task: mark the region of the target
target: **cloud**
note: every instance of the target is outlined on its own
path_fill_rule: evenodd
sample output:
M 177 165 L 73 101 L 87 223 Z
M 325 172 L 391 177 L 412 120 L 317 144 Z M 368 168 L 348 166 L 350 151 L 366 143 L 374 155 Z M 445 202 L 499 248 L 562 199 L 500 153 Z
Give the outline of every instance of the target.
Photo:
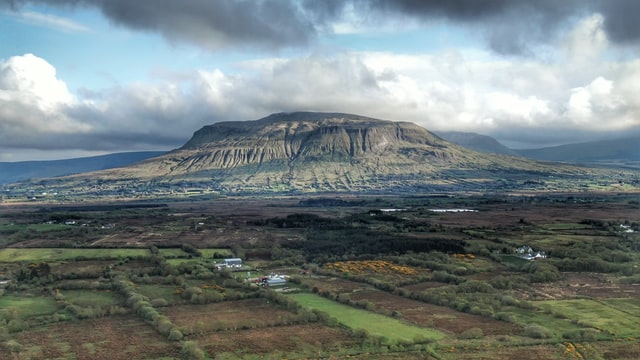
M 451 130 L 472 131 L 496 136 L 507 142 L 525 144 L 540 140 L 550 143 L 579 141 L 586 137 L 622 136 L 640 128 L 640 102 L 635 95 L 640 91 L 640 62 L 609 63 L 593 68 L 594 77 L 585 82 L 562 69 L 562 64 L 510 61 L 493 57 L 487 53 L 450 51 L 434 55 L 402 55 L 374 52 L 346 52 L 328 55 L 316 54 L 292 59 L 272 58 L 240 63 L 235 73 L 226 73 L 219 69 L 188 72 L 149 83 L 136 83 L 99 90 L 83 90 L 72 96 L 62 81 L 55 76 L 55 69 L 45 61 L 32 55 L 12 58 L 2 63 L 0 81 L 0 140 L 6 146 L 68 150 L 87 149 L 109 151 L 164 149 L 179 147 L 201 126 L 221 121 L 257 119 L 274 112 L 303 110 L 347 112 L 394 120 L 413 121 L 431 130 Z
M 200 69 L 178 73 L 156 73 L 153 81 L 133 83 L 102 89 L 82 89 L 72 94 L 62 79 L 58 78 L 55 67 L 42 58 L 29 54 L 0 61 L 0 142 L 5 147 L 74 151 L 81 149 L 106 152 L 168 149 L 181 146 L 202 126 L 220 121 L 257 119 L 274 112 L 301 110 L 347 112 L 393 120 L 413 121 L 431 130 L 472 131 L 495 136 L 511 145 L 526 146 L 552 145 L 598 138 L 634 135 L 640 131 L 640 61 L 633 59 L 615 59 L 604 56 L 612 45 L 606 36 L 604 15 L 590 14 L 575 21 L 555 45 L 562 50 L 545 59 L 533 58 L 528 59 L 498 56 L 494 52 L 475 50 L 449 50 L 431 54 L 398 54 L 383 52 L 319 52 L 291 58 L 259 58 L 234 64 L 231 69 Z
M 16 14 L 17 18 L 21 21 L 46 27 L 66 32 L 87 32 L 91 30 L 83 25 L 65 18 L 53 15 L 30 11 L 26 11 Z
M 256 1 L 242 0 L 238 1 L 228 0 L 191 0 L 185 1 L 163 0 L 38 0 L 31 1 L 23 0 L 2 0 L 0 4 L 13 9 L 20 9 L 24 3 L 39 3 L 54 6 L 81 6 L 97 8 L 114 24 L 137 30 L 159 33 L 171 43 L 188 43 L 207 49 L 216 49 L 233 47 L 269 50 L 293 46 L 304 46 L 317 37 L 316 29 L 294 1 L 266 0 Z
M 607 0 L 599 0 L 597 9 L 603 14 L 605 21 L 605 29 L 613 41 L 624 43 L 637 43 L 640 38 L 640 23 L 637 19 L 637 15 L 640 11 L 640 2 L 633 0 L 617 0 L 613 1 Z
M 52 136 L 74 132 L 81 132 L 89 130 L 88 126 L 77 122 L 65 115 L 62 110 L 74 102 L 74 97 L 68 90 L 65 83 L 57 78 L 55 68 L 44 60 L 31 54 L 17 56 L 4 60 L 0 60 L 0 138 L 5 146 L 36 146 L 40 140 L 38 134 L 46 133 Z
M 640 3 L 634 0 L 492 0 L 488 1 L 466 0 L 445 1 L 439 0 L 287 0 L 215 0 L 181 0 L 0 0 L 0 6 L 19 11 L 25 3 L 45 4 L 52 6 L 80 6 L 97 8 L 114 24 L 136 30 L 157 33 L 173 43 L 187 43 L 206 49 L 236 48 L 268 50 L 306 46 L 314 42 L 320 34 L 335 32 L 357 32 L 358 28 L 388 29 L 399 24 L 426 24 L 444 20 L 468 30 L 470 36 L 482 35 L 490 47 L 498 53 L 534 55 L 541 47 L 557 40 L 563 31 L 573 26 L 576 20 L 597 13 L 601 15 L 604 27 L 613 42 L 624 44 L 636 44 L 640 38 L 640 24 L 634 16 L 640 9 Z M 41 20 L 60 23 L 59 19 L 49 18 Z

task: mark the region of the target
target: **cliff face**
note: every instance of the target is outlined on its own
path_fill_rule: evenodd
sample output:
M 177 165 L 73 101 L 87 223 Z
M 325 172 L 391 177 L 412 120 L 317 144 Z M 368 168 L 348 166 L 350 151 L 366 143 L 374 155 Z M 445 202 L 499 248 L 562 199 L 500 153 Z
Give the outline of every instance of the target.
M 91 179 L 114 184 L 129 182 L 171 183 L 184 182 L 221 190 L 274 191 L 359 191 L 421 188 L 425 186 L 446 187 L 477 183 L 484 184 L 495 178 L 519 171 L 552 173 L 556 171 L 553 167 L 517 158 L 477 153 L 445 141 L 414 123 L 385 121 L 351 114 L 298 112 L 274 114 L 259 120 L 216 123 L 199 129 L 183 147 L 132 166 L 90 174 Z
M 405 146 L 424 146 L 438 148 L 446 147 L 445 142 L 417 125 L 410 123 L 398 123 L 345 114 L 302 113 L 275 114 L 263 119 L 254 121 L 217 123 L 198 130 L 189 141 L 175 153 L 189 154 L 178 167 L 196 168 L 233 168 L 246 165 L 257 165 L 273 162 L 291 162 L 301 158 L 308 160 L 330 159 L 348 161 L 368 156 L 381 156 L 387 152 Z

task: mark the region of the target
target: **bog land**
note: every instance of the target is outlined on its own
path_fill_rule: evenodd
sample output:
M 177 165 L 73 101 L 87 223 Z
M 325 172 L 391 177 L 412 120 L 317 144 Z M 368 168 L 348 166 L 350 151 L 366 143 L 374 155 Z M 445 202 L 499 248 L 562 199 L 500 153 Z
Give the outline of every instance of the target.
M 332 359 L 635 359 L 640 358 L 640 206 L 637 193 L 569 193 L 508 196 L 459 196 L 319 195 L 300 197 L 217 197 L 200 201 L 108 204 L 0 204 L 0 358 L 5 359 Z M 243 264 L 224 263 L 229 258 L 240 258 Z

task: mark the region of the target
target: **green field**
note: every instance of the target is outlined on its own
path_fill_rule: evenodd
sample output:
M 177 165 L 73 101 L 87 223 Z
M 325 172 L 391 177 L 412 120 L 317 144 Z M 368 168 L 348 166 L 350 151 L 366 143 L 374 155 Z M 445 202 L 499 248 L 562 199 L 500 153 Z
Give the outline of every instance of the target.
M 505 307 L 502 311 L 512 314 L 516 320 L 516 323 L 523 325 L 525 327 L 533 325 L 540 326 L 547 329 L 553 338 L 562 339 L 562 335 L 574 331 L 578 331 L 585 328 L 573 323 L 572 323 L 570 319 L 566 319 L 555 317 L 549 314 L 546 314 L 540 311 L 511 307 Z
M 327 313 L 334 318 L 338 319 L 339 323 L 353 330 L 362 329 L 366 330 L 371 335 L 380 336 L 387 339 L 391 342 L 404 341 L 412 341 L 417 338 L 421 337 L 425 339 L 440 340 L 446 335 L 434 329 L 422 328 L 408 324 L 397 319 L 341 304 L 314 294 L 302 293 L 290 295 L 301 305 L 310 308 L 320 310 Z
M 136 286 L 137 291 L 151 300 L 161 298 L 167 300 L 171 304 L 173 304 L 181 301 L 179 294 L 176 293 L 176 289 L 180 286 L 172 285 L 159 285 L 141 284 Z
M 0 262 L 29 262 L 73 260 L 78 258 L 89 259 L 115 259 L 128 257 L 149 256 L 150 254 L 149 250 L 140 248 L 129 248 L 107 249 L 85 248 L 80 249 L 74 248 L 6 248 L 0 250 Z
M 20 317 L 24 318 L 32 316 L 52 314 L 57 311 L 57 305 L 54 299 L 49 297 L 27 297 L 8 295 L 0 296 L 0 313 L 4 313 L 10 309 L 15 309 Z
M 538 301 L 534 304 L 545 310 L 549 310 L 555 313 L 560 313 L 569 319 L 593 328 L 610 333 L 618 337 L 635 337 L 640 336 L 640 299 L 614 299 L 603 301 L 599 301 L 587 299 L 575 299 L 571 300 L 560 300 Z
M 159 249 L 159 254 L 166 258 L 183 258 L 189 256 L 182 249 L 176 248 L 161 248 L 163 249 Z
M 110 291 L 100 290 L 65 290 L 61 292 L 66 300 L 73 304 L 85 307 L 92 306 L 104 306 L 120 304 L 122 301 L 117 295 Z

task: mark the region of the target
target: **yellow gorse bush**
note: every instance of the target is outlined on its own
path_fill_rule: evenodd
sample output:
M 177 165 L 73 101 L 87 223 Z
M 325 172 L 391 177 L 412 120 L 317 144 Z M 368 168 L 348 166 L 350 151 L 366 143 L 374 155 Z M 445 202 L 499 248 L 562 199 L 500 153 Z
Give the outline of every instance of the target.
M 406 275 L 413 275 L 417 273 L 417 270 L 411 267 L 399 265 L 393 263 L 389 261 L 381 260 L 364 260 L 362 261 L 348 261 L 334 262 L 325 264 L 325 269 L 332 271 L 336 271 L 350 273 L 362 273 L 366 272 L 385 273 L 396 273 Z

